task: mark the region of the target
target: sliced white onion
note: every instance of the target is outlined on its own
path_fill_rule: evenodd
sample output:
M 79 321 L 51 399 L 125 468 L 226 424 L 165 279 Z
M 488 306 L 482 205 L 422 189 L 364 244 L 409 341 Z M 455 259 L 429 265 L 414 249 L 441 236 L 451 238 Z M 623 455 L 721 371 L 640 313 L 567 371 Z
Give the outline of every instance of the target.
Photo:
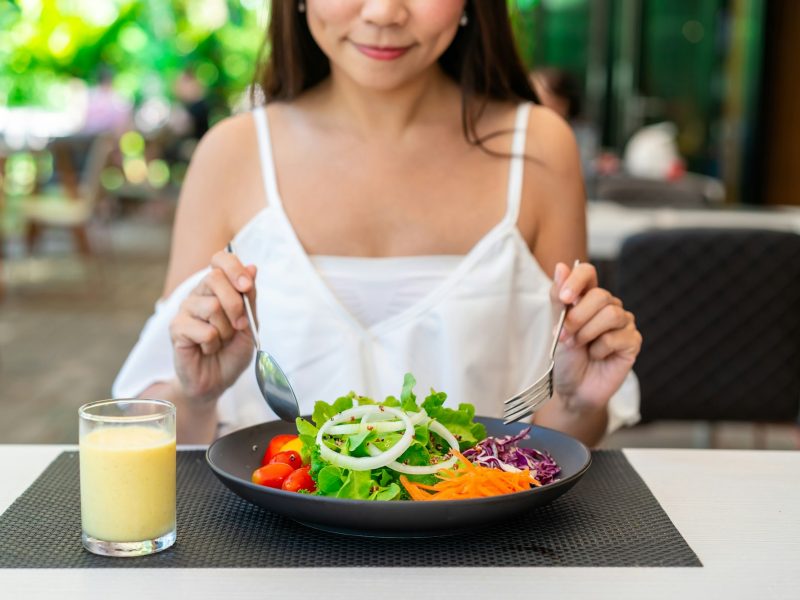
M 394 416 L 379 412 L 369 414 L 373 431 L 385 433 L 403 430 L 405 427 L 404 421 L 392 420 Z M 365 418 L 359 423 L 352 423 L 333 426 L 326 432 L 331 435 L 354 435 L 363 431 Z M 412 412 L 406 413 L 410 418 L 412 425 L 416 426 L 426 419 L 428 415 L 423 408 L 420 412 Z
M 416 425 L 421 423 L 423 420 L 427 420 L 428 414 L 423 407 L 419 412 L 413 413 L 415 412 L 408 413 L 411 420 L 412 424 Z
M 427 413 L 423 408 L 418 412 L 411 411 L 407 412 L 403 411 L 411 420 L 412 424 L 416 425 L 428 417 Z M 370 420 L 374 422 L 379 422 L 394 419 L 392 415 L 380 412 L 382 413 L 376 413 L 372 415 Z
M 417 466 L 411 465 L 406 465 L 396 461 L 389 463 L 386 467 L 401 473 L 417 475 L 424 475 L 436 473 L 440 470 L 451 468 L 457 462 L 458 458 L 454 456 L 442 462 L 430 465 L 421 465 Z M 381 451 L 372 444 L 368 444 L 366 448 L 368 453 L 372 456 L 377 456 Z
M 415 466 L 409 465 L 405 465 L 396 461 L 391 462 L 387 466 L 396 471 L 407 474 L 420 475 L 432 474 L 444 469 L 449 469 L 459 460 L 455 455 L 450 458 L 437 464 Z M 441 436 L 451 447 L 451 449 L 458 450 L 459 446 L 458 442 L 449 430 L 437 421 L 431 420 L 428 424 L 428 429 Z M 381 451 L 372 444 L 368 444 L 366 450 L 372 456 L 377 456 Z
M 459 442 L 447 428 L 437 421 L 433 420 L 428 424 L 429 430 L 437 434 L 445 440 L 449 444 L 452 449 L 459 450 Z
M 362 423 L 356 423 L 341 425 L 336 425 L 329 428 L 326 432 L 331 435 L 355 435 L 362 431 Z M 406 426 L 403 421 L 378 421 L 371 424 L 372 430 L 378 432 L 391 432 L 403 430 Z
M 411 445 L 414 435 L 414 427 L 409 416 L 397 409 L 376 405 L 364 405 L 351 408 L 327 420 L 320 428 L 316 439 L 316 443 L 320 450 L 321 457 L 331 463 L 342 468 L 361 471 L 371 470 L 383 467 L 396 460 Z M 333 426 L 352 417 L 362 417 L 366 415 L 372 415 L 378 413 L 387 413 L 394 416 L 405 424 L 405 429 L 399 441 L 389 449 L 374 456 L 364 457 L 354 457 L 341 454 L 331 449 L 323 442 L 323 438 Z

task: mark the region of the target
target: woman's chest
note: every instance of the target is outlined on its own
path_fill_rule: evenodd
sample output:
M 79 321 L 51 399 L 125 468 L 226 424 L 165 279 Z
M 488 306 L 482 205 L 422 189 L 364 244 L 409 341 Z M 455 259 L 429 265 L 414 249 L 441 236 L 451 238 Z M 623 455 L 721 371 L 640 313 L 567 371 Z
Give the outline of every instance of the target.
M 367 256 L 387 256 L 431 254 L 464 254 L 489 230 L 502 219 L 506 211 L 507 160 L 490 156 L 462 144 L 430 143 L 409 150 L 378 145 L 334 142 L 306 144 L 301 153 L 290 151 L 276 154 L 276 172 L 283 207 L 308 254 Z

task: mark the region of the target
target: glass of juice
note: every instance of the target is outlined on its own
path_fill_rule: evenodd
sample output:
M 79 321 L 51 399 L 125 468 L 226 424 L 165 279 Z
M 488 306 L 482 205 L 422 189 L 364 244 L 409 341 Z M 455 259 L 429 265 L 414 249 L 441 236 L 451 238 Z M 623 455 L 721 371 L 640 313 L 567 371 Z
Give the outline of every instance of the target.
M 96 554 L 125 557 L 151 554 L 169 548 L 176 540 L 176 413 L 174 404 L 162 400 L 121 399 L 96 401 L 79 408 L 80 431 L 79 436 L 82 542 L 86 549 Z

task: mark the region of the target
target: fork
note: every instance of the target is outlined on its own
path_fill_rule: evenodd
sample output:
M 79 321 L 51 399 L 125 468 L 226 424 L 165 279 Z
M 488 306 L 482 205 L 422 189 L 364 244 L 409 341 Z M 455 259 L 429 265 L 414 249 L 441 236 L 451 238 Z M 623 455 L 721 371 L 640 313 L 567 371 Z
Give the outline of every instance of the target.
M 554 357 L 565 319 L 567 308 L 565 304 L 561 311 L 550 351 L 550 360 L 549 365 L 545 373 L 531 385 L 504 402 L 504 423 L 508 425 L 532 414 L 553 395 L 553 383 Z M 580 261 L 576 260 L 573 265 L 573 270 L 579 265 Z

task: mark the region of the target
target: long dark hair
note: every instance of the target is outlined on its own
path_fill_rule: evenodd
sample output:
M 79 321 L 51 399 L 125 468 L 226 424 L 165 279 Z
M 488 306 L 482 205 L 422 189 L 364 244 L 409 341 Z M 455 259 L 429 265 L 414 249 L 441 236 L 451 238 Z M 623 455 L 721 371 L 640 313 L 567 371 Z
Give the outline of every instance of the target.
M 480 138 L 476 131 L 476 125 L 490 100 L 518 102 L 523 101 L 539 102 L 517 52 L 510 23 L 506 0 L 467 0 L 466 6 L 467 24 L 459 28 L 454 40 L 439 59 L 439 63 L 444 72 L 460 86 L 462 94 L 462 129 L 467 142 L 488 151 L 483 144 L 486 140 L 506 132 L 496 132 Z M 297 0 L 272 0 L 270 24 L 259 57 L 259 63 L 254 82 L 259 85 L 267 102 L 278 100 L 291 100 L 322 81 L 330 74 L 329 60 L 313 39 L 304 14 L 299 11 Z

